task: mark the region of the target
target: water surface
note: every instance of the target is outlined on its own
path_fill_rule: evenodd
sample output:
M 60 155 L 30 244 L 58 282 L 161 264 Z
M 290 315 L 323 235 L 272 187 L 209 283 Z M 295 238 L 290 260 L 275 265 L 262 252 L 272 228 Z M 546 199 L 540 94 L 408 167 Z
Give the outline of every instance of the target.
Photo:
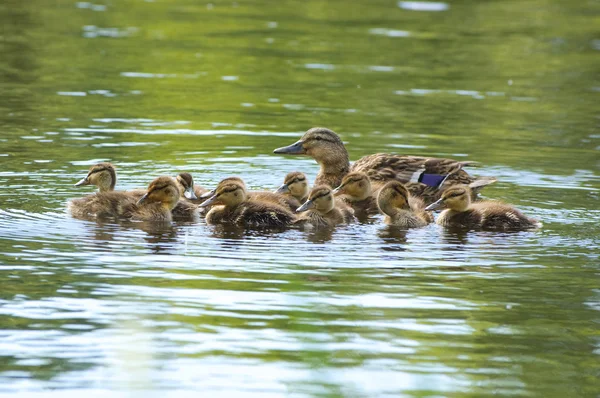
M 598 2 L 557 0 L 421 2 L 371 1 L 256 1 L 134 0 L 79 2 L 72 1 L 10 0 L 0 6 L 0 281 L 0 395 L 23 393 L 45 396 L 99 396 L 121 393 L 228 396 L 361 397 L 491 396 L 596 397 L 600 392 L 599 188 L 600 140 L 597 105 L 600 97 Z M 483 191 L 486 197 L 506 200 L 544 222 L 543 230 L 523 233 L 447 232 L 434 225 L 406 232 L 382 225 L 381 217 L 328 232 L 232 230 L 204 224 L 101 223 L 71 219 L 64 208 L 68 199 L 91 192 L 72 187 L 93 163 L 109 160 L 117 165 L 121 190 L 146 186 L 154 176 L 190 171 L 200 185 L 213 186 L 223 177 L 240 174 L 253 189 L 275 189 L 288 171 L 302 170 L 313 180 L 319 168 L 309 158 L 274 156 L 271 150 L 291 143 L 312 126 L 328 126 L 342 135 L 353 160 L 376 151 L 477 160 L 483 165 L 472 174 L 497 176 L 499 182 Z

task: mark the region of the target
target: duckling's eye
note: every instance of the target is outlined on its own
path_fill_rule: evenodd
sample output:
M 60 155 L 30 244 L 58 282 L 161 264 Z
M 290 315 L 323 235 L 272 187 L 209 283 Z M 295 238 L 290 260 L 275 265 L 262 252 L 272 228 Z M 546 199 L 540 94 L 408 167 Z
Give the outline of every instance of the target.
M 321 141 L 322 139 L 322 137 L 318 136 L 314 138 L 316 139 L 314 140 Z
M 333 200 L 332 199 L 331 196 L 328 196 L 327 199 L 329 201 Z

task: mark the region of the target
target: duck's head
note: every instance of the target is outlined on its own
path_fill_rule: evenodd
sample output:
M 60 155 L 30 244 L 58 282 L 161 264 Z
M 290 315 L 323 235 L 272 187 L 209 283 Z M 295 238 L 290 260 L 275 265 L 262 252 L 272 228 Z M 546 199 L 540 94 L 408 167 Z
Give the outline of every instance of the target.
M 220 182 L 209 198 L 199 205 L 201 207 L 205 207 L 219 204 L 227 206 L 234 206 L 241 203 L 247 199 L 247 193 L 245 183 L 238 177 L 232 177 L 224 179 Z
M 335 207 L 334 198 L 332 191 L 328 186 L 322 185 L 313 188 L 310 193 L 307 201 L 300 207 L 295 211 L 302 212 L 313 209 L 322 214 L 325 214 L 332 210 Z
M 141 205 L 149 203 L 161 203 L 172 210 L 180 199 L 180 193 L 178 185 L 173 178 L 167 176 L 163 176 L 155 179 L 150 183 L 146 194 L 141 197 L 137 203 Z
M 425 210 L 429 211 L 441 208 L 446 208 L 460 212 L 467 210 L 470 204 L 471 193 L 469 187 L 465 185 L 456 185 L 445 190 L 439 200 L 427 206 Z
M 348 195 L 353 200 L 359 201 L 365 199 L 371 195 L 372 189 L 370 181 L 367 175 L 361 172 L 354 172 L 346 175 L 343 179 L 340 185 L 332 192 L 336 195 Z
M 74 185 L 76 187 L 88 185 L 93 185 L 97 186 L 100 192 L 113 191 L 116 184 L 116 174 L 115 167 L 110 163 L 104 162 L 91 166 L 86 177 L 82 179 Z
M 379 192 L 377 198 L 377 203 L 381 212 L 387 215 L 391 215 L 395 213 L 399 210 L 410 210 L 409 202 L 409 193 L 405 186 L 400 181 L 391 181 L 386 184 L 383 187 Z
M 284 184 L 278 188 L 275 192 L 282 194 L 289 194 L 299 200 L 306 198 L 309 192 L 308 183 L 305 174 L 301 172 L 291 172 L 286 175 L 284 180 Z
M 341 161 L 348 162 L 348 154 L 340 137 L 334 131 L 321 127 L 315 127 L 307 131 L 300 140 L 293 144 L 288 146 L 275 149 L 273 153 L 282 154 L 307 155 L 313 158 L 319 163 L 334 163 Z
M 198 199 L 194 192 L 194 183 L 193 178 L 191 174 L 186 172 L 179 173 L 176 178 L 176 181 L 179 187 L 180 195 L 185 196 L 185 198 L 192 200 Z
M 244 190 L 246 187 L 244 181 L 239 177 L 234 177 L 236 176 L 232 177 L 228 177 L 222 180 L 219 184 L 221 184 L 229 181 L 232 182 L 238 183 L 244 186 Z M 206 199 L 210 198 L 214 196 L 216 192 L 216 188 L 204 193 L 200 196 L 200 199 Z

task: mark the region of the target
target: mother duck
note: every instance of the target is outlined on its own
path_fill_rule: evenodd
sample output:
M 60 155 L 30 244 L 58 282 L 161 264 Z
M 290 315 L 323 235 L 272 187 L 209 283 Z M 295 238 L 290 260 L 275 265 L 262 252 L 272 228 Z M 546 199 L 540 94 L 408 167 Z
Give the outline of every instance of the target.
M 328 185 L 334 188 L 339 186 L 344 176 L 351 172 L 362 172 L 368 175 L 374 186 L 375 191 L 381 188 L 387 181 L 396 180 L 404 183 L 412 195 L 420 197 L 428 203 L 437 200 L 446 188 L 456 184 L 469 185 L 475 198 L 479 189 L 496 181 L 495 177 L 473 177 L 463 170 L 464 166 L 476 165 L 476 162 L 460 161 L 449 159 L 379 153 L 363 157 L 350 166 L 348 153 L 340 137 L 332 130 L 321 127 L 316 127 L 308 130 L 299 141 L 291 145 L 273 150 L 275 154 L 285 154 L 306 155 L 311 157 L 319 163 L 320 169 L 314 185 Z

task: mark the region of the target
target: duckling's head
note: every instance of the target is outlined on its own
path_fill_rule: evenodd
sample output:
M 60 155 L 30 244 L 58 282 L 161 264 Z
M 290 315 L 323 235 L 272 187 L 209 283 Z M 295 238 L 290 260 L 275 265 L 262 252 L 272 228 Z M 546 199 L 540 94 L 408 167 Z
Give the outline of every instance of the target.
M 147 193 L 138 200 L 138 205 L 142 205 L 148 203 L 161 203 L 172 210 L 180 199 L 180 193 L 178 185 L 173 178 L 166 176 L 162 176 L 153 180 L 148 187 Z
M 309 192 L 307 179 L 304 173 L 300 172 L 292 172 L 287 174 L 284 180 L 284 184 L 276 190 L 276 193 L 285 194 L 289 194 L 299 200 L 302 200 L 307 197 Z
M 340 137 L 334 131 L 321 127 L 316 127 L 308 130 L 299 141 L 291 145 L 273 150 L 274 153 L 283 154 L 307 155 L 313 158 L 319 163 L 325 164 L 332 163 L 336 163 L 341 161 L 348 162 L 348 154 Z
M 377 197 L 377 204 L 382 213 L 389 215 L 393 215 L 399 210 L 409 210 L 410 208 L 408 201 L 409 199 L 409 193 L 405 186 L 400 181 L 390 181 L 381 189 Z
M 466 211 L 470 204 L 471 193 L 469 187 L 465 185 L 455 185 L 445 190 L 439 200 L 427 206 L 425 210 L 429 211 L 441 208 L 447 208 L 459 212 Z
M 186 197 L 187 199 L 194 200 L 198 199 L 194 192 L 194 183 L 193 178 L 190 173 L 184 172 L 178 174 L 176 178 L 176 182 L 177 182 L 179 186 L 180 194 Z
M 113 191 L 116 184 L 116 172 L 114 167 L 111 163 L 103 162 L 90 167 L 89 171 L 86 177 L 82 179 L 74 185 L 76 187 L 88 185 L 93 185 L 97 186 L 100 192 Z
M 228 177 L 222 180 L 219 184 L 221 184 L 229 181 L 241 184 L 244 188 L 245 189 L 246 189 L 245 182 L 239 177 L 231 176 L 233 177 Z M 206 199 L 211 198 L 215 195 L 216 189 L 217 188 L 214 189 L 204 193 L 200 196 L 200 199 Z
M 312 209 L 322 214 L 325 214 L 332 210 L 335 206 L 333 194 L 331 189 L 328 186 L 322 185 L 313 188 L 310 193 L 307 201 L 300 207 L 295 211 L 299 212 L 303 212 Z
M 363 200 L 370 196 L 372 192 L 372 189 L 370 181 L 367 175 L 361 172 L 354 172 L 346 175 L 343 179 L 339 187 L 338 187 L 332 192 L 336 195 L 348 195 L 353 200 L 358 201 Z
M 247 194 L 245 184 L 239 177 L 231 177 L 223 180 L 219 183 L 212 196 L 199 205 L 202 207 L 219 204 L 227 206 L 235 206 L 243 202 L 247 199 Z

